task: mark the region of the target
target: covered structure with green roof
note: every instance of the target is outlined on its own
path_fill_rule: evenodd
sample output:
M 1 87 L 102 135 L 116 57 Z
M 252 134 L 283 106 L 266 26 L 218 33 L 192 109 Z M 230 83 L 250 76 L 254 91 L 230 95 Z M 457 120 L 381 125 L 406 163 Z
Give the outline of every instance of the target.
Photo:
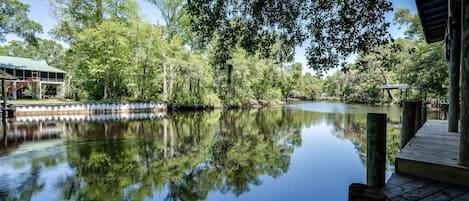
M 32 98 L 42 98 L 52 96 L 56 96 L 58 86 L 63 86 L 66 72 L 57 68 L 48 65 L 46 61 L 42 60 L 37 60 L 26 58 L 4 56 L 0 56 L 0 72 L 11 76 L 17 78 L 16 80 L 12 80 L 10 85 L 7 90 L 12 99 L 16 99 L 18 96 L 23 98 L 23 93 L 28 86 L 31 85 L 33 90 Z M 45 84 L 47 89 L 45 94 L 42 93 L 42 85 Z

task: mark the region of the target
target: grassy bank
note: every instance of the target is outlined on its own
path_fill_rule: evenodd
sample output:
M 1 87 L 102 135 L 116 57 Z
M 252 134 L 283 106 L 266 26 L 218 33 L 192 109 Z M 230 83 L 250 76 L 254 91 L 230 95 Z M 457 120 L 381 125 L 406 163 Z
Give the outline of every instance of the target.
M 64 104 L 72 104 L 81 103 L 92 102 L 90 101 L 77 101 L 69 99 L 22 99 L 20 100 L 7 100 L 8 105 L 9 104 L 18 105 L 45 105 Z

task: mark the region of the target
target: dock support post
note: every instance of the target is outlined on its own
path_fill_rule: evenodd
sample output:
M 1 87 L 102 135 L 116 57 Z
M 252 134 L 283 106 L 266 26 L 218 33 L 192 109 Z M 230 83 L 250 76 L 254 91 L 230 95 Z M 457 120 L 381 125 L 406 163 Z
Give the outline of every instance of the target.
M 387 121 L 386 114 L 368 113 L 367 116 L 367 184 L 374 187 L 380 188 L 384 186 L 385 182 L 386 155 L 386 131 Z
M 349 186 L 349 194 L 348 201 L 386 201 L 390 200 L 387 197 L 382 191 L 377 188 L 362 184 L 354 183 Z
M 416 110 L 414 111 L 415 113 L 415 122 L 416 126 L 415 124 L 415 128 L 414 135 L 418 130 L 419 129 L 420 129 L 423 124 L 422 117 L 422 102 L 420 101 L 417 102 Z
M 461 78 L 461 118 L 460 141 L 460 164 L 464 166 L 469 167 L 469 0 L 461 0 L 462 6 L 462 35 L 462 55 Z
M 1 85 L 2 83 L 2 96 L 3 100 L 2 107 L 3 105 L 2 110 L 2 120 L 5 120 L 6 118 L 6 110 L 7 100 L 6 95 L 7 97 L 5 82 L 5 80 L 2 80 Z
M 421 116 L 423 117 L 421 117 L 422 121 L 421 125 L 422 127 L 424 123 L 425 124 L 427 120 L 427 110 L 426 103 L 423 103 L 422 106 Z
M 417 125 L 416 120 L 417 113 L 416 113 L 419 102 L 417 101 L 404 101 L 403 104 L 403 116 L 401 132 L 401 149 L 405 146 L 410 139 L 415 135 L 417 127 L 415 126 Z
M 449 103 L 448 112 L 448 132 L 458 132 L 459 113 L 460 113 L 459 103 L 460 97 L 459 98 L 460 88 L 460 78 L 461 40 L 461 28 L 460 17 L 461 17 L 459 8 L 460 8 L 459 2 L 455 0 L 451 0 L 447 2 L 449 3 L 452 16 L 450 20 L 450 36 L 449 73 L 449 84 L 448 105 Z

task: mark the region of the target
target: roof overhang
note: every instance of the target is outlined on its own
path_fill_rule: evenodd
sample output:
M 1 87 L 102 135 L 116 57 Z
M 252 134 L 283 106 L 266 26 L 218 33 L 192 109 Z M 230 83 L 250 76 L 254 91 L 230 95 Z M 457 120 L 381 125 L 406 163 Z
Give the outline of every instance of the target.
M 19 79 L 14 76 L 10 75 L 10 74 L 0 70 L 0 80 L 15 80 Z
M 432 43 L 444 40 L 447 26 L 448 12 L 448 0 L 416 0 L 416 3 L 420 19 L 427 43 Z
M 423 89 L 423 87 L 419 86 L 420 85 L 410 84 L 411 85 L 407 84 L 386 84 L 388 85 L 384 85 L 380 88 L 383 89 Z

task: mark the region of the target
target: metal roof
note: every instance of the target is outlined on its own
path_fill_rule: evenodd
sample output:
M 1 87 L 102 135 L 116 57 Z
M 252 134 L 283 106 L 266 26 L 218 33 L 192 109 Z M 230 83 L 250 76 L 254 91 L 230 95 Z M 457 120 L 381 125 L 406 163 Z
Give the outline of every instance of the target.
M 383 89 L 422 89 L 422 87 L 418 85 L 413 84 L 409 85 L 410 84 L 387 84 L 389 85 L 384 85 L 380 88 Z
M 0 70 L 0 80 L 16 80 L 18 79 L 14 76 L 10 75 L 10 74 Z
M 427 43 L 431 43 L 441 41 L 445 39 L 445 33 L 447 25 L 448 13 L 448 0 L 416 0 L 416 3 L 420 18 L 423 29 Z
M 49 66 L 46 61 L 42 60 L 37 60 L 25 58 L 16 57 L 4 56 L 0 56 L 0 67 L 3 68 L 7 68 L 21 70 L 27 70 L 45 72 L 66 73 L 65 71 Z

